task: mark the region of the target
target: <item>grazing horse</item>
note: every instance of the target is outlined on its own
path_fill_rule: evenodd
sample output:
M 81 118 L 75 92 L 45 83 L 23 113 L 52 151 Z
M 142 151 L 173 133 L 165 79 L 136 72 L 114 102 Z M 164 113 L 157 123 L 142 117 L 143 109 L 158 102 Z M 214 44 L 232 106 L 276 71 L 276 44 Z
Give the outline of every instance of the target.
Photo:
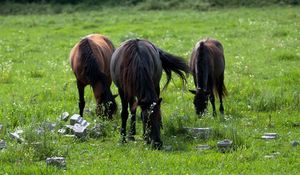
M 211 39 L 205 39 L 207 40 L 202 40 L 198 42 L 193 50 L 190 61 L 190 70 L 191 70 L 196 88 L 196 90 L 190 90 L 194 95 L 195 93 L 194 100 L 194 104 L 197 114 L 203 114 L 207 107 L 208 101 L 208 96 L 211 102 L 214 116 L 216 115 L 215 102 L 215 98 L 214 94 L 218 94 L 220 102 L 220 109 L 221 114 L 224 114 L 224 109 L 222 99 L 226 94 L 226 89 L 224 83 L 224 77 L 225 61 L 223 52 L 223 46 L 219 41 Z
M 83 116 L 83 110 L 85 106 L 84 93 L 84 89 L 86 85 L 91 85 L 97 105 L 96 112 L 97 115 L 103 115 L 111 119 L 113 114 L 116 110 L 117 106 L 115 101 L 115 97 L 110 90 L 110 86 L 112 81 L 110 75 L 110 67 L 111 57 L 115 49 L 111 41 L 106 37 L 102 35 L 96 34 L 92 34 L 85 37 L 71 49 L 70 55 L 71 67 L 76 77 L 79 96 L 79 105 L 80 115 Z
M 160 81 L 163 69 L 166 73 L 167 77 L 167 82 L 165 86 L 166 87 L 170 81 L 171 77 L 171 71 L 173 71 L 180 76 L 180 78 L 186 83 L 185 73 L 189 73 L 189 67 L 182 58 L 170 54 L 161 50 L 147 40 L 137 39 L 132 39 L 124 42 L 113 54 L 111 64 L 111 76 L 113 81 L 118 88 L 118 89 L 122 104 L 122 109 L 121 116 L 122 120 L 121 133 L 121 138 L 122 142 L 126 142 L 126 124 L 128 117 L 128 103 L 129 103 L 131 115 L 131 122 L 129 135 L 128 139 L 134 140 L 134 136 L 136 133 L 135 121 L 136 123 L 136 110 L 137 106 L 141 106 L 141 116 L 143 123 L 143 132 L 145 141 L 156 149 L 161 149 L 162 143 L 160 136 L 160 128 L 162 127 L 160 105 L 162 99 L 160 97 Z

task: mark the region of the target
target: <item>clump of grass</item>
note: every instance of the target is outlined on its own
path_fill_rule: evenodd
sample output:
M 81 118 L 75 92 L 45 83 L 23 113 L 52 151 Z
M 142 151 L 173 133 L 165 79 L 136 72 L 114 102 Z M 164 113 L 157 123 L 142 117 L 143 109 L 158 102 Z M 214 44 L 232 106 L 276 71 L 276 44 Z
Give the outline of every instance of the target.
M 44 76 L 44 72 L 41 70 L 32 70 L 30 73 L 30 77 L 35 78 L 42 78 Z
M 11 72 L 12 70 L 13 62 L 11 60 L 4 62 L 0 63 L 0 83 L 10 83 L 12 80 Z
M 298 61 L 300 60 L 300 56 L 299 54 L 287 51 L 278 51 L 277 53 L 276 51 L 275 57 L 277 60 L 286 61 L 295 61 L 299 60 Z

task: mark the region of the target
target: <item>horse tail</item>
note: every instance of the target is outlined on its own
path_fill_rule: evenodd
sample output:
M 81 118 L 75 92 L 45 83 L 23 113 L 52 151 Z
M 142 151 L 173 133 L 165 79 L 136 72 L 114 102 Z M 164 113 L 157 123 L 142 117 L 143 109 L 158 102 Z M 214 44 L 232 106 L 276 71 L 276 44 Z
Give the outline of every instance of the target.
M 81 54 L 81 58 L 83 63 L 83 73 L 87 78 L 92 87 L 96 84 L 97 80 L 98 81 L 104 82 L 108 80 L 106 80 L 106 75 L 100 71 L 99 66 L 96 57 L 97 59 L 97 55 L 94 53 L 93 48 L 94 47 L 98 47 L 97 45 L 92 42 L 89 38 L 85 38 L 81 40 L 79 44 L 79 53 Z
M 217 80 L 216 78 L 216 87 L 215 92 L 217 92 L 220 98 L 223 97 L 227 96 L 228 92 L 227 94 L 227 90 L 224 83 L 224 74 L 223 72 Z
M 162 66 L 167 76 L 167 81 L 163 89 L 165 89 L 169 83 L 171 79 L 172 71 L 176 73 L 183 81 L 185 83 L 187 82 L 185 73 L 186 74 L 188 74 L 190 70 L 189 67 L 183 58 L 173 55 L 162 50 L 158 48 L 157 47 L 162 64 Z

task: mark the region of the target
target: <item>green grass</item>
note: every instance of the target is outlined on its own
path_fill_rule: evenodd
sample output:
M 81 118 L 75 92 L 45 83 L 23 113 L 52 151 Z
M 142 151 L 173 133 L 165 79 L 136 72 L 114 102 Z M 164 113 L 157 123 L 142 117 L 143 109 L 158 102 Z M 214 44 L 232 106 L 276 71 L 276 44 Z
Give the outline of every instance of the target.
M 299 140 L 300 115 L 300 22 L 299 7 L 268 7 L 266 8 L 251 8 L 223 9 L 203 12 L 186 10 L 170 11 L 140 11 L 123 8 L 100 9 L 97 11 L 50 15 L 0 16 L 0 122 L 5 126 L 0 137 L 8 142 L 8 148 L 0 151 L 0 174 L 171 174 L 299 174 L 300 159 L 299 155 L 300 147 L 292 147 L 289 143 L 293 140 Z M 108 36 L 116 46 L 128 38 L 141 37 L 149 40 L 164 50 L 181 56 L 188 60 L 194 44 L 201 38 L 210 37 L 220 40 L 224 46 L 226 61 L 225 81 L 229 94 L 225 101 L 225 117 L 212 118 L 210 104 L 208 114 L 200 120 L 195 114 L 192 101 L 193 97 L 187 90 L 194 88 L 191 75 L 188 79 L 188 86 L 183 91 L 181 81 L 175 76 L 166 91 L 162 92 L 162 110 L 164 129 L 161 134 L 165 145 L 172 145 L 172 150 L 153 151 L 141 141 L 142 126 L 139 118 L 138 123 L 138 140 L 124 145 L 119 143 L 120 111 L 113 122 L 105 122 L 107 136 L 99 139 L 88 139 L 83 141 L 62 137 L 55 133 L 48 132 L 43 135 L 36 135 L 35 130 L 45 121 L 55 121 L 62 112 L 78 113 L 77 103 L 78 95 L 74 76 L 70 68 L 68 57 L 70 49 L 82 37 L 91 33 L 101 33 Z M 209 139 L 195 139 L 181 131 L 184 126 L 193 127 L 211 127 L 214 131 Z M 66 156 L 67 169 L 63 170 L 44 165 L 47 156 Z M 224 154 L 217 151 L 216 142 L 226 138 L 233 139 L 236 149 Z M 9 138 L 9 133 L 18 127 L 24 128 L 27 144 L 19 144 Z M 86 88 L 86 108 L 95 111 L 95 102 L 90 88 Z M 258 138 L 265 132 L 276 132 L 280 135 L 277 140 L 265 141 Z M 208 144 L 214 148 L 207 151 L 198 151 L 194 148 L 199 144 Z M 97 117 L 93 113 L 86 113 L 85 118 L 92 123 Z M 276 152 L 280 153 L 276 158 L 267 160 L 264 156 Z M 119 98 L 117 98 L 119 112 L 121 107 Z M 117 93 L 116 87 L 112 86 L 113 93 Z M 165 84 L 165 76 L 160 85 Z M 41 144 L 35 144 L 38 140 Z

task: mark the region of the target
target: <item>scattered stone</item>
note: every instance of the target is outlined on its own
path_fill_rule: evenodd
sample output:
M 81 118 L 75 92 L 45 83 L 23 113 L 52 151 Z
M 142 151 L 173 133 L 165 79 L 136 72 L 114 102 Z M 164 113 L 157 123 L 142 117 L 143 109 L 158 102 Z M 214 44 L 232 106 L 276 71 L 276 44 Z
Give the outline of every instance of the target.
M 217 146 L 220 152 L 225 152 L 229 150 L 230 150 L 231 147 L 233 142 L 231 140 L 227 139 L 220 141 L 217 143 Z
M 195 137 L 204 139 L 208 139 L 211 133 L 212 129 L 207 127 L 208 128 L 184 128 L 189 132 L 194 136 L 192 137 Z
M 70 119 L 70 125 L 72 125 L 72 126 L 76 124 L 77 123 L 85 127 L 87 127 L 91 124 L 85 120 L 78 114 L 74 114 Z
M 103 127 L 102 125 L 98 123 L 99 124 L 95 124 L 95 126 L 90 130 L 90 134 L 89 132 L 91 138 L 98 138 L 102 136 L 104 136 Z
M 211 149 L 212 148 L 208 145 L 197 145 L 196 148 L 198 150 L 202 150 L 200 151 L 207 150 Z
M 75 115 L 71 116 L 70 121 L 70 125 L 72 125 L 72 126 L 76 124 L 74 123 L 81 123 L 83 119 L 79 114 L 73 114 Z
M 6 142 L 4 140 L 0 140 L 0 150 L 3 149 L 7 148 L 6 147 Z
M 16 140 L 20 143 L 24 142 L 24 140 L 25 139 L 21 138 L 20 133 L 18 133 L 17 131 L 13 133 L 10 133 L 10 136 L 11 138 Z
M 63 121 L 67 121 L 69 117 L 69 113 L 67 112 L 63 112 L 60 116 L 60 120 Z
M 172 145 L 168 145 L 164 147 L 164 150 L 167 151 L 172 151 L 173 149 Z
M 65 135 L 66 133 L 66 129 L 64 128 L 62 128 L 58 130 L 58 133 L 62 135 Z
M 65 125 L 66 133 L 67 134 L 74 134 L 73 128 L 75 128 L 71 125 Z
M 273 155 L 265 155 L 264 158 L 269 159 L 274 159 L 276 157 Z
M 87 128 L 83 126 L 77 123 L 76 123 L 73 128 L 74 133 L 77 138 L 85 138 L 87 134 L 86 129 Z
M 24 131 L 21 129 L 19 129 L 14 132 L 18 134 L 19 134 L 19 135 L 23 133 Z
M 43 133 L 45 129 L 46 130 L 53 132 L 54 132 L 56 125 L 55 123 L 45 122 L 43 122 L 41 126 L 41 130 L 44 130 L 42 131 Z
M 264 135 L 260 138 L 267 140 L 275 139 L 279 136 L 278 135 L 277 133 L 264 133 Z
M 265 136 L 272 136 L 276 138 L 278 135 L 277 133 L 264 133 Z
M 3 126 L 4 125 L 0 124 L 0 134 L 2 132 Z
M 65 170 L 66 166 L 66 162 L 64 157 L 49 157 L 51 158 L 47 158 L 46 161 L 47 166 L 55 166 L 59 168 L 64 168 Z
M 273 159 L 279 156 L 281 154 L 279 152 L 275 152 L 268 155 L 263 156 L 268 159 Z
M 291 145 L 295 147 L 295 146 L 299 146 L 300 145 L 299 141 L 293 141 L 292 140 Z
M 44 129 L 42 128 L 37 128 L 36 131 L 37 134 L 40 135 L 44 133 Z
M 276 138 L 277 137 L 271 136 L 266 136 L 264 135 L 260 138 L 267 140 L 271 140 Z

